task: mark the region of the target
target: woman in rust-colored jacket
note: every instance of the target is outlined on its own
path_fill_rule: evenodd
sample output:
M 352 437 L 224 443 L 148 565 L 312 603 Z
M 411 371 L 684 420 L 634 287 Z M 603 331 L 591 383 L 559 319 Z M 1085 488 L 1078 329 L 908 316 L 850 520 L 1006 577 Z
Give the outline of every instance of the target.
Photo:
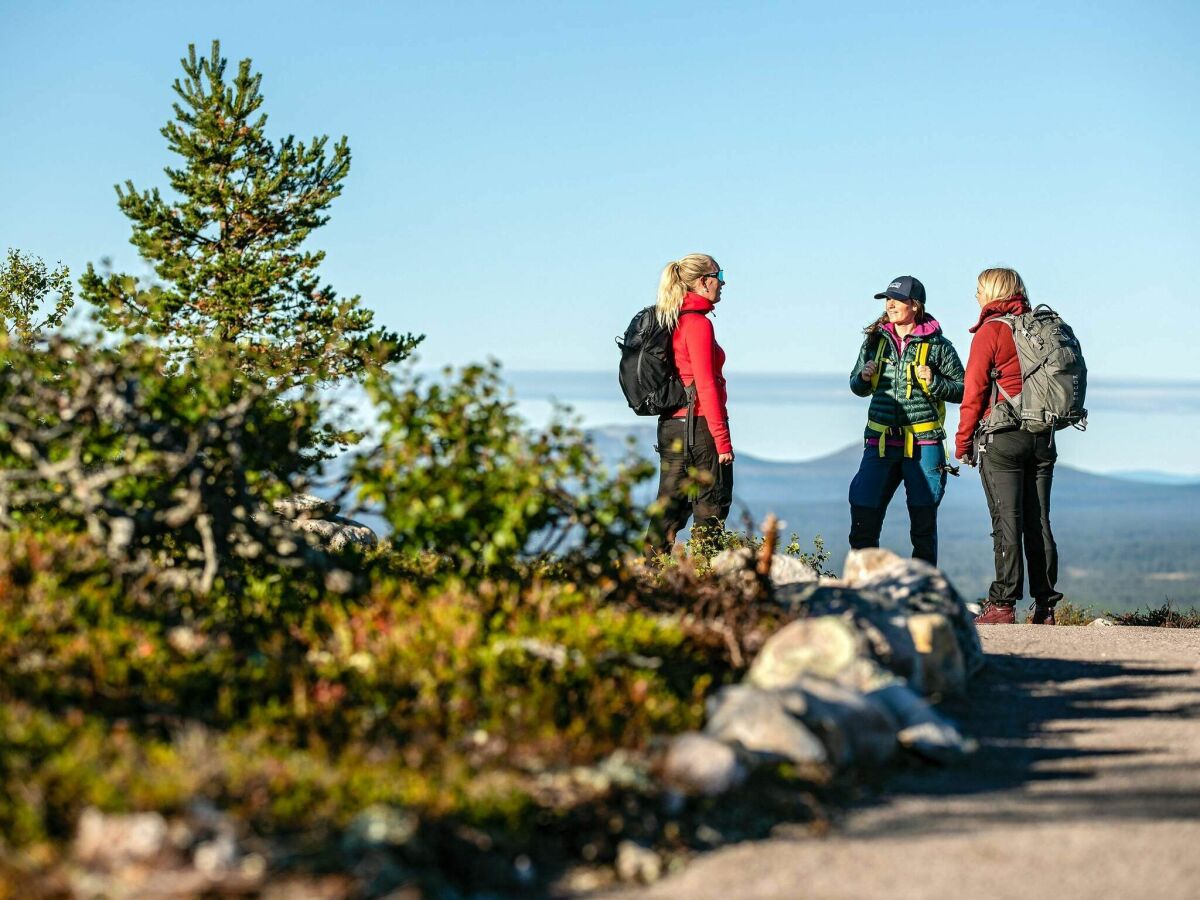
M 1053 471 L 1057 456 L 1051 432 L 1033 434 L 1016 426 L 990 433 L 977 454 L 974 440 L 979 424 L 992 414 L 991 402 L 995 392 L 997 405 L 1005 403 L 1003 394 L 991 388 L 995 381 L 1013 398 L 1022 392 L 1022 371 L 1011 327 L 999 317 L 1030 312 L 1028 293 L 1019 273 L 1009 268 L 989 268 L 979 274 L 976 299 L 980 307 L 979 321 L 969 330 L 974 334 L 967 364 L 955 454 L 967 465 L 978 465 L 992 521 L 996 577 L 990 588 L 984 610 L 975 622 L 983 624 L 1015 624 L 1015 606 L 1022 600 L 1026 561 L 1030 593 L 1034 599 L 1032 624 L 1055 624 L 1054 608 L 1063 595 L 1057 591 L 1058 555 L 1049 517 Z

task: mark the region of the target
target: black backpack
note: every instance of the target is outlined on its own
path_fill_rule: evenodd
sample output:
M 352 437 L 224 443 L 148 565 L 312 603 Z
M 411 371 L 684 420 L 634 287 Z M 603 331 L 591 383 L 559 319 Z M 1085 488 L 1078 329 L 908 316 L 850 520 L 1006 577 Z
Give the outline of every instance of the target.
M 622 353 L 618 373 L 620 386 L 631 408 L 638 416 L 661 416 L 670 414 L 688 405 L 689 396 L 675 365 L 672 342 L 673 331 L 658 324 L 655 306 L 647 306 L 634 316 L 623 336 L 615 339 Z M 704 314 L 698 310 L 684 310 L 680 314 Z

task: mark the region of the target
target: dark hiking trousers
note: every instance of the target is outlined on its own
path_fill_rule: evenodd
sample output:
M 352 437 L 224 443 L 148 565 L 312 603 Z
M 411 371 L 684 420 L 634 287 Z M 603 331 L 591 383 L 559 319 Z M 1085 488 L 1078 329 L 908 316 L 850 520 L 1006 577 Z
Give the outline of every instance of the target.
M 718 464 L 718 453 L 704 417 L 696 417 L 694 421 L 694 438 L 691 448 L 687 449 L 687 427 L 685 418 L 664 419 L 659 421 L 656 448 L 660 456 L 660 478 L 658 496 L 662 509 L 651 523 L 647 539 L 647 552 L 669 552 L 678 533 L 685 528 L 690 517 L 694 516 L 696 526 L 722 529 L 732 504 L 733 484 L 733 464 Z
M 1024 562 L 1028 561 L 1029 592 L 1034 600 L 1051 607 L 1063 597 L 1055 588 L 1058 572 L 1058 555 L 1050 524 L 1050 502 L 1053 471 L 1057 455 L 1050 433 L 1036 434 L 1016 430 L 992 434 L 980 453 L 980 473 L 992 519 L 996 577 L 989 590 L 988 601 L 995 605 L 1014 606 L 1023 598 Z

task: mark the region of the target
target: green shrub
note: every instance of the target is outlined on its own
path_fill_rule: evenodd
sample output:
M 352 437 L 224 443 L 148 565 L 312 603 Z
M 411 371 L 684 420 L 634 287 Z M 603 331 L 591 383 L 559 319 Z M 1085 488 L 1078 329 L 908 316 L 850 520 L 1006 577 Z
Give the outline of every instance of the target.
M 447 369 L 444 381 L 428 383 L 414 376 L 397 379 L 386 373 L 371 373 L 366 384 L 378 416 L 379 442 L 374 450 L 357 457 L 349 477 L 361 500 L 377 508 L 394 530 L 396 551 L 411 558 L 432 553 L 450 573 L 468 576 L 511 572 L 530 563 L 553 564 L 562 577 L 596 579 L 615 574 L 624 558 L 641 542 L 646 523 L 644 510 L 632 500 L 633 486 L 653 474 L 649 464 L 633 461 L 610 476 L 586 436 L 559 420 L 541 432 L 530 431 L 517 416 L 500 380 L 498 365 L 465 367 L 456 377 Z

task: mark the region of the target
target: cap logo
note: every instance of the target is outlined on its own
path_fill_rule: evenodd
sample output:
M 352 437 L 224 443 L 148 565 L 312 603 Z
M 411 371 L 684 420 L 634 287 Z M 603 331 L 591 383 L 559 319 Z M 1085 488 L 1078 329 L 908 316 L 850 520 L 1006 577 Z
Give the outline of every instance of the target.
M 901 285 L 901 281 L 895 281 L 889 284 L 889 289 L 900 289 Z

